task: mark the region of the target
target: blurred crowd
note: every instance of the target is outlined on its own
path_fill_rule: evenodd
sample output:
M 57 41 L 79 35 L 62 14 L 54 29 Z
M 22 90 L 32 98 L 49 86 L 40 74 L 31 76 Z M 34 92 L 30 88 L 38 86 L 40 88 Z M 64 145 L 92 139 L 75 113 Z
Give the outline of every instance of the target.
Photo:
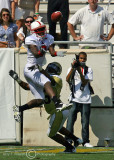
M 53 36 L 55 41 L 59 40 L 60 41 L 68 41 L 68 30 L 69 30 L 74 40 L 79 41 L 106 41 L 111 39 L 114 33 L 114 29 L 113 16 L 111 16 L 107 11 L 103 12 L 107 15 L 101 17 L 101 22 L 97 22 L 97 14 L 97 10 L 102 10 L 102 7 L 98 6 L 98 8 L 94 10 L 95 5 L 92 6 L 91 0 L 87 0 L 89 4 L 91 7 L 90 11 L 88 8 L 88 4 L 85 8 L 79 9 L 69 20 L 69 2 L 68 0 L 64 1 L 59 1 L 49 0 L 47 4 L 47 17 L 49 28 L 49 33 Z M 0 10 L 0 48 L 10 47 L 11 48 L 24 46 L 24 44 L 25 38 L 31 34 L 30 27 L 31 23 L 34 21 L 43 19 L 44 18 L 40 16 L 39 10 L 40 4 L 40 0 L 23 0 L 5 0 L 1 3 Z M 60 22 L 60 32 L 59 37 L 56 31 L 56 23 L 51 20 L 51 14 L 56 11 L 61 11 L 61 12 L 63 16 L 62 20 Z M 105 48 L 104 44 L 98 45 L 99 44 L 93 45 L 85 45 L 83 44 L 78 47 L 86 49 L 91 48 Z M 104 22 L 105 20 L 112 26 L 109 32 L 109 34 L 104 36 Z M 75 26 L 79 23 L 81 24 L 81 29 L 80 34 L 78 37 L 75 32 Z M 66 49 L 68 48 L 67 44 L 60 44 L 59 47 L 61 49 Z M 96 18 L 93 18 L 93 12 L 96 17 Z M 87 14 L 92 11 L 93 10 L 92 14 Z M 98 2 L 98 0 L 94 1 Z M 91 31 L 92 33 L 89 32 Z

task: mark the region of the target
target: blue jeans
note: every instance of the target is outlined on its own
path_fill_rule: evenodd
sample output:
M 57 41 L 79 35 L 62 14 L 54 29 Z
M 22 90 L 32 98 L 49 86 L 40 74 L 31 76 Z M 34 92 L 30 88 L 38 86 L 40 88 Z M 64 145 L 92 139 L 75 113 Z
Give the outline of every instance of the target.
M 86 143 L 90 142 L 89 141 L 89 127 L 90 111 L 90 104 L 83 104 L 75 102 L 73 102 L 73 106 L 70 110 L 70 112 L 67 120 L 67 124 L 66 128 L 72 133 L 74 133 L 74 124 L 77 119 L 77 113 L 80 112 L 81 114 L 81 118 L 82 130 L 82 134 L 83 144 Z M 70 141 L 70 139 L 66 138 L 66 139 Z

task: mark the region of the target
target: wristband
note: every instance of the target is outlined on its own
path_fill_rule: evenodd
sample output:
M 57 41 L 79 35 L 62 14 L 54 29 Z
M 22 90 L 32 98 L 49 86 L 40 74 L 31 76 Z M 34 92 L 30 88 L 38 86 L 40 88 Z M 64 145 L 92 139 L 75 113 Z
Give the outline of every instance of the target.
M 39 14 L 37 11 L 35 14 Z
M 38 54 L 39 56 L 43 56 L 43 55 L 39 49 Z
M 55 50 L 54 56 L 57 56 L 57 52 Z

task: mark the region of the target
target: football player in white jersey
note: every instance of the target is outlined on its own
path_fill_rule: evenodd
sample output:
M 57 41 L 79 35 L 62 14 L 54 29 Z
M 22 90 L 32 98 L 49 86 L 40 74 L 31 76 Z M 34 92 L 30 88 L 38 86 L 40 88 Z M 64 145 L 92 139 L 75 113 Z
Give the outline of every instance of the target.
M 66 152 L 71 153 L 76 152 L 75 146 L 76 147 L 83 142 L 82 141 L 80 138 L 78 138 L 72 134 L 65 128 L 64 129 L 63 125 L 68 116 L 69 112 L 68 108 L 63 108 L 59 110 L 55 108 L 55 104 L 54 103 L 49 96 L 45 93 L 45 101 L 44 106 L 47 113 L 50 114 L 49 119 L 50 117 L 49 124 L 48 133 L 47 133 L 50 138 L 63 145 L 66 147 L 65 154 Z M 46 70 L 41 69 L 43 67 L 40 67 L 41 72 L 42 73 L 48 77 L 51 81 L 51 84 L 58 98 L 60 97 L 60 93 L 62 88 L 62 80 L 60 76 L 62 69 L 61 65 L 60 64 L 56 62 L 52 62 L 47 65 Z M 11 69 L 9 73 L 12 78 L 16 80 L 21 87 L 26 90 L 30 90 L 28 83 L 24 82 L 19 78 L 17 73 L 12 70 Z M 74 141 L 74 146 L 73 146 L 68 142 L 66 140 L 62 135 L 68 136 L 70 138 Z M 17 115 L 14 115 L 17 121 L 19 117 L 17 117 L 18 114 L 17 112 Z M 33 69 L 35 69 L 31 67 L 31 71 Z M 58 132 L 62 134 L 63 135 L 58 134 Z M 37 66 L 38 67 L 39 69 L 39 66 Z
M 63 56 L 64 53 L 60 51 L 61 52 L 56 52 L 53 47 L 54 39 L 52 36 L 46 33 L 46 27 L 43 22 L 38 21 L 34 21 L 36 22 L 31 23 L 31 29 L 32 35 L 28 36 L 25 40 L 25 44 L 27 47 L 27 64 L 25 65 L 24 72 L 25 79 L 26 79 L 29 85 L 30 89 L 32 93 L 35 97 L 35 101 L 34 99 L 29 102 L 28 103 L 21 106 L 22 107 L 15 106 L 14 110 L 17 110 L 22 111 L 26 109 L 32 108 L 38 106 L 45 102 L 43 101 L 44 97 L 44 89 L 46 93 L 47 93 L 54 103 L 56 107 L 57 108 L 68 107 L 72 105 L 73 104 L 63 104 L 56 95 L 53 89 L 52 89 L 50 80 L 43 74 L 40 72 L 40 68 L 35 68 L 38 65 L 42 67 L 44 64 L 45 59 L 45 55 L 48 49 L 51 56 Z M 34 68 L 34 69 L 31 70 L 30 68 Z M 37 102 L 36 100 L 37 98 Z

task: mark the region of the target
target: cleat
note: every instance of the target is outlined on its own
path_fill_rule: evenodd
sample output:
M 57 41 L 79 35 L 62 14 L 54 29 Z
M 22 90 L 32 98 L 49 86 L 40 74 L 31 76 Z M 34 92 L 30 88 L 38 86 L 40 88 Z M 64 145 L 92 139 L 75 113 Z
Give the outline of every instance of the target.
M 90 143 L 86 143 L 85 142 L 84 147 L 92 148 L 93 147 Z
M 76 148 L 74 146 L 71 150 L 71 148 L 67 148 L 62 152 L 65 153 L 76 153 Z
M 14 115 L 14 119 L 18 122 L 20 123 L 21 121 L 21 113 L 19 112 L 19 108 L 16 104 L 15 106 L 13 106 Z
M 14 107 L 13 105 L 13 111 L 15 112 L 19 112 L 19 108 L 16 104 Z
M 15 112 L 14 115 L 15 122 L 16 121 L 20 123 L 21 121 L 21 114 L 19 112 Z
M 77 147 L 84 142 L 83 141 L 83 140 L 79 138 L 75 141 L 74 142 L 74 146 Z
M 49 119 L 53 113 L 54 114 L 56 112 L 60 112 L 64 110 L 67 110 L 71 108 L 73 104 L 72 103 L 68 104 L 58 103 L 60 104 L 57 104 L 55 109 L 51 111 L 51 113 L 48 117 L 47 119 Z
M 58 107 L 55 108 L 59 111 L 61 111 L 66 110 L 71 108 L 73 104 L 72 103 L 68 104 L 60 103 L 59 102 Z

